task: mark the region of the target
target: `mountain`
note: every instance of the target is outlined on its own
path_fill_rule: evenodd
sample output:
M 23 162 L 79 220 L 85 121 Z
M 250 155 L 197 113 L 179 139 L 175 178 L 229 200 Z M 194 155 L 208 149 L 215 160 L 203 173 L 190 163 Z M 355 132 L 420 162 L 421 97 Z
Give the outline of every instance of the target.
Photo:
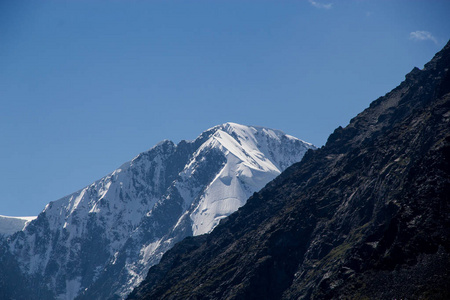
M 163 253 L 185 237 L 210 232 L 220 221 L 243 205 L 248 197 L 278 175 L 290 165 L 300 160 L 308 149 L 314 149 L 312 145 L 279 131 L 261 127 L 245 126 L 233 123 L 228 123 L 208 129 L 193 141 L 182 141 L 176 145 L 172 141 L 165 140 L 126 163 L 110 174 L 88 186 L 59 200 L 49 203 L 37 219 L 28 224 L 25 229 L 9 237 L 7 241 L 9 252 L 16 261 L 25 279 L 21 278 L 33 292 L 25 298 L 31 299 L 47 298 L 64 299 L 96 299 L 123 298 L 144 279 L 150 266 L 158 262 Z M 0 286 L 0 290 L 9 289 L 11 294 L 17 292 L 6 286 Z
M 0 215 L 0 236 L 8 236 L 16 232 L 23 230 L 26 225 L 37 217 L 33 216 L 29 217 L 13 217 Z
M 259 192 L 253 195 L 244 206 L 224 220 L 208 235 L 187 238 L 165 253 L 159 264 L 152 267 L 143 283 L 130 295 L 129 299 L 450 299 L 450 49 L 450 43 L 420 70 L 415 67 L 397 88 L 373 102 L 344 128 L 337 128 L 322 148 L 307 153 L 300 163 L 294 164 Z

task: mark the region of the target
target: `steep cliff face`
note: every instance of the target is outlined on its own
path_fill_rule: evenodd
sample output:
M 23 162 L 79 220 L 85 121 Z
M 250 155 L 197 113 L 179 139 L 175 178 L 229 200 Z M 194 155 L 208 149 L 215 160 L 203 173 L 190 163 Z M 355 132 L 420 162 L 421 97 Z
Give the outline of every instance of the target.
M 76 297 L 91 299 L 124 298 L 145 276 L 150 266 L 158 262 L 164 252 L 171 248 L 173 244 L 188 236 L 209 232 L 225 217 L 238 209 L 252 193 L 260 189 L 288 166 L 300 160 L 306 151 L 314 146 L 277 130 L 260 127 L 245 126 L 233 123 L 226 123 L 209 129 L 193 141 L 182 141 L 177 145 L 170 141 L 164 141 L 126 163 L 110 174 L 79 191 L 48 204 L 41 214 L 21 231 L 7 238 L 8 252 L 4 254 L 15 258 L 19 272 L 31 290 L 40 290 L 23 298 L 42 299 L 41 295 L 45 294 L 47 299 L 72 299 Z M 5 283 L 0 289 L 11 290 L 12 295 L 17 292 Z
M 131 294 L 130 299 L 291 299 L 369 298 L 373 299 L 416 298 L 449 299 L 450 293 L 450 148 L 450 43 L 421 70 L 415 68 L 397 88 L 375 101 L 344 128 L 338 128 L 329 138 L 326 145 L 317 151 L 307 153 L 301 162 L 290 167 L 262 190 L 252 196 L 242 208 L 224 220 L 208 235 L 185 239 L 164 255 L 160 263 L 151 268 L 145 281 Z

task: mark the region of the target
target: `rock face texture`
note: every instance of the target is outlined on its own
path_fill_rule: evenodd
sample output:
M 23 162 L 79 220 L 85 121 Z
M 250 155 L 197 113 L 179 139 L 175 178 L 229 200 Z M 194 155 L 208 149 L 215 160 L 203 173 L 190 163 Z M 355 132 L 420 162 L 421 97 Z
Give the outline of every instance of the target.
M 292 164 L 299 161 L 312 145 L 279 131 L 261 127 L 245 126 L 233 123 L 227 123 L 208 129 L 193 141 L 182 141 L 177 145 L 170 141 L 164 141 L 126 163 L 110 174 L 79 191 L 54 202 L 50 202 L 39 216 L 22 230 L 6 238 L 0 249 L 0 266 L 4 276 L 0 276 L 0 291 L 4 292 L 5 298 L 40 299 L 96 299 L 125 298 L 145 277 L 150 266 L 158 262 L 163 253 L 185 237 L 210 232 L 221 220 L 242 206 L 251 194 L 258 190 Z M 23 283 L 18 285 L 10 282 Z
M 165 254 L 158 265 L 153 266 L 144 282 L 130 295 L 129 299 L 411 299 L 450 299 L 450 43 L 421 70 L 414 68 L 397 88 L 375 101 L 344 128 L 336 129 L 322 149 L 308 152 L 300 163 L 294 164 L 259 192 L 254 194 L 238 211 L 222 221 L 209 235 L 187 238 Z

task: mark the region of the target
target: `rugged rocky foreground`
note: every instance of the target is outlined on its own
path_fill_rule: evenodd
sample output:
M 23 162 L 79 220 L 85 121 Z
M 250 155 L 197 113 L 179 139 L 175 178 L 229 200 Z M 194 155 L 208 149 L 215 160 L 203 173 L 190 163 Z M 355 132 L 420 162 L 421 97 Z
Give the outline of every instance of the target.
M 261 191 L 253 195 L 242 208 L 221 222 L 211 234 L 186 239 L 164 255 L 160 263 L 151 268 L 145 281 L 130 295 L 129 299 L 342 299 L 350 298 L 369 299 L 450 299 L 450 48 L 450 43 L 421 70 L 414 68 L 397 88 L 375 101 L 344 128 L 338 128 L 329 138 L 326 145 L 317 151 L 309 151 L 301 162 L 290 167 Z

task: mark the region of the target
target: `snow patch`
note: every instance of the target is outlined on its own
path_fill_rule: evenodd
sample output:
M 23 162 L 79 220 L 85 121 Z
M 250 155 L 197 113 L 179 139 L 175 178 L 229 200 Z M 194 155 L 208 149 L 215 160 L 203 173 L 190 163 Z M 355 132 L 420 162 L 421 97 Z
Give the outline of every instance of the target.
M 56 298 L 56 299 L 61 300 L 67 300 L 74 299 L 78 294 L 80 290 L 81 286 L 81 277 L 76 277 L 75 279 L 67 280 L 66 281 L 66 293 L 62 294 L 59 294 Z

